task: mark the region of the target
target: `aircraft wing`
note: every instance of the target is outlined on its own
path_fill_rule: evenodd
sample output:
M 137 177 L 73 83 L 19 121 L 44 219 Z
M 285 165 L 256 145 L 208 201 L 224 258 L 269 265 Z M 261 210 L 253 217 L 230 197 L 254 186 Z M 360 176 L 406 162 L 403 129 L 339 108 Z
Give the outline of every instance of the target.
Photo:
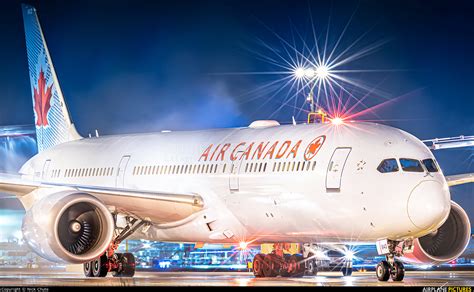
M 204 201 L 200 195 L 193 193 L 173 193 L 156 191 L 123 189 L 92 186 L 87 186 L 64 184 L 57 184 L 26 180 L 19 176 L 0 174 L 0 192 L 15 195 L 21 200 L 23 204 L 28 203 L 27 195 L 37 190 L 49 192 L 68 190 L 87 193 L 95 196 L 111 209 L 114 209 L 120 213 L 132 215 L 139 218 L 149 218 L 155 223 L 169 223 L 184 219 L 204 208 Z
M 441 138 L 431 139 L 422 141 L 432 150 L 450 149 L 455 148 L 474 147 L 474 136 L 457 136 L 459 137 Z M 474 173 L 466 173 L 468 174 L 463 174 L 448 176 L 445 177 L 449 186 L 462 185 L 460 184 L 474 183 Z
M 443 149 L 458 148 L 470 147 L 474 146 L 474 136 L 458 136 L 460 137 L 440 138 L 425 140 L 421 141 L 424 142 L 430 149 L 435 150 Z
M 12 138 L 23 136 L 31 136 L 35 134 L 35 130 L 33 125 L 14 125 L 12 126 L 0 126 L 0 137 L 3 138 L 5 137 Z
M 447 182 L 449 186 L 461 185 L 462 184 L 473 183 L 474 181 L 474 173 L 466 173 L 468 174 L 463 174 L 447 176 L 446 177 Z

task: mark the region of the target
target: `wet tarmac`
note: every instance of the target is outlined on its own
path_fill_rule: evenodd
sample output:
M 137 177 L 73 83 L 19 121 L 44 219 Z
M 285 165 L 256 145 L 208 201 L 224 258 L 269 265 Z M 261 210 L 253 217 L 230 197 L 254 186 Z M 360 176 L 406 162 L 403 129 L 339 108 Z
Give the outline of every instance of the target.
M 343 277 L 339 272 L 320 272 L 318 276 L 298 278 L 254 278 L 251 273 L 241 272 L 137 272 L 134 278 L 114 278 L 111 274 L 105 278 L 86 278 L 79 272 L 44 272 L 4 271 L 0 270 L 0 286 L 44 286 L 48 287 L 59 286 L 431 286 L 474 286 L 474 271 L 407 271 L 404 280 L 400 282 L 378 282 L 374 272 L 356 272 L 350 277 Z

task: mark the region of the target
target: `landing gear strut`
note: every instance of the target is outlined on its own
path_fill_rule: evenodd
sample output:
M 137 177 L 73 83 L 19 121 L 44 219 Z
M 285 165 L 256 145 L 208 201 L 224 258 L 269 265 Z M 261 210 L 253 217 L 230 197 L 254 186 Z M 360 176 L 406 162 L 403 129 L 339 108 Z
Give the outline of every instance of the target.
M 299 254 L 289 255 L 282 252 L 288 249 L 287 244 L 281 243 L 276 243 L 272 252 L 268 254 L 258 254 L 254 257 L 253 266 L 253 272 L 255 277 L 275 277 L 279 275 L 283 277 L 303 277 L 305 270 L 305 264 L 303 260 L 303 256 Z
M 135 258 L 133 254 L 129 253 L 115 253 L 120 243 L 144 225 L 149 226 L 149 222 L 130 217 L 126 217 L 127 225 L 123 229 L 116 228 L 116 236 L 105 253 L 94 260 L 83 264 L 84 275 L 87 277 L 105 277 L 109 272 L 113 272 L 113 277 L 133 277 L 135 273 Z M 114 214 L 114 221 L 117 222 L 117 216 Z
M 405 271 L 404 264 L 400 261 L 395 259 L 396 256 L 402 256 L 404 247 L 413 244 L 409 241 L 405 242 L 400 242 L 387 240 L 387 244 L 388 252 L 385 256 L 386 256 L 386 260 L 379 262 L 376 268 L 376 274 L 379 281 L 388 281 L 391 276 L 393 281 L 402 281 L 404 277 Z

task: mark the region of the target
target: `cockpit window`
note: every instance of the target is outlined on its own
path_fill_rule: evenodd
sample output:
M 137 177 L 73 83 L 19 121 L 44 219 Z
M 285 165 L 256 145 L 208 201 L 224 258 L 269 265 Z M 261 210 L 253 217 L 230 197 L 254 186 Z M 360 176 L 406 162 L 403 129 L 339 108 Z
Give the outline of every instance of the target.
M 438 168 L 435 161 L 432 159 L 424 159 L 426 160 L 422 160 L 422 162 L 425 166 L 429 173 L 430 172 L 438 172 Z
M 384 173 L 397 172 L 399 169 L 396 159 L 392 159 L 386 159 L 381 162 L 377 169 L 379 172 Z
M 420 162 L 420 161 L 413 159 L 401 158 L 400 161 L 401 166 L 404 171 L 411 172 L 424 172 L 424 170 Z

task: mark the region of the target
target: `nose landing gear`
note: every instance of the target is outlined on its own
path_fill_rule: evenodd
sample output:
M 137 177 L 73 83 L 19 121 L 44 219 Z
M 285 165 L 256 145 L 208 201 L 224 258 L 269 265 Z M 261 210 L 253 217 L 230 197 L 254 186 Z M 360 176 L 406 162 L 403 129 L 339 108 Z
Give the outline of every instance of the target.
M 404 277 L 405 271 L 403 263 L 397 260 L 395 260 L 391 266 L 388 261 L 382 261 L 377 265 L 376 272 L 377 277 L 379 281 L 388 281 L 390 277 L 391 277 L 393 281 L 402 281 Z
M 405 269 L 403 263 L 400 261 L 395 259 L 396 256 L 402 256 L 404 249 L 412 249 L 412 242 L 410 241 L 400 242 L 388 240 L 382 244 L 384 247 L 380 249 L 385 251 L 386 260 L 379 262 L 376 268 L 376 274 L 379 281 L 388 281 L 390 277 L 394 281 L 402 281 L 404 277 L 405 273 Z

